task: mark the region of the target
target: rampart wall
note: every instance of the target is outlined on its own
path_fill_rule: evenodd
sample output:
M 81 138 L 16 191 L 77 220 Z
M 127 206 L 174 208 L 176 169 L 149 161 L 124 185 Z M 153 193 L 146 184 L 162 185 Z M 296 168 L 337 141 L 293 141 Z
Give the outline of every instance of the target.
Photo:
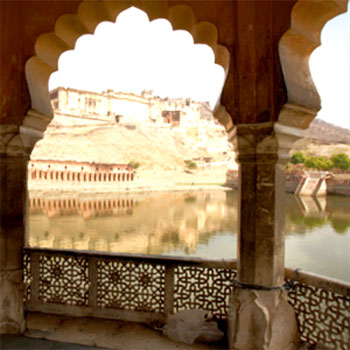
M 79 189 L 99 187 L 111 187 L 125 183 L 133 182 L 135 173 L 132 165 L 124 164 L 99 164 L 83 162 L 65 161 L 41 160 L 31 160 L 28 165 L 28 189 L 63 189 L 61 190 Z

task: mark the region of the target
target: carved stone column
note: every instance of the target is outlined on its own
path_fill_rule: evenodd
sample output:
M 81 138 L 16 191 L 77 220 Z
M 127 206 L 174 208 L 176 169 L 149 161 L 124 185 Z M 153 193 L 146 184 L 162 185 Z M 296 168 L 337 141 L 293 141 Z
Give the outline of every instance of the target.
M 28 204 L 27 187 L 27 167 L 29 155 L 36 141 L 42 137 L 43 134 L 31 128 L 12 125 L 1 125 L 0 128 L 0 182 L 1 186 L 0 195 L 1 210 L 0 227 L 0 286 L 1 290 L 0 297 L 0 333 L 19 333 L 23 331 L 25 327 L 23 304 L 23 294 L 24 288 L 22 276 L 22 253 L 26 235 L 26 226 L 28 221 L 26 218 Z
M 293 142 L 300 137 L 302 132 L 294 128 L 285 126 L 278 123 L 237 125 L 233 141 L 238 155 L 237 159 L 239 163 L 239 192 L 238 261 L 238 279 L 231 300 L 229 314 L 229 339 L 230 349 L 253 349 L 286 350 L 295 348 L 299 338 L 294 310 L 287 302 L 287 294 L 283 287 L 284 281 L 284 232 L 285 198 L 284 177 L 285 165 L 289 157 L 288 152 Z

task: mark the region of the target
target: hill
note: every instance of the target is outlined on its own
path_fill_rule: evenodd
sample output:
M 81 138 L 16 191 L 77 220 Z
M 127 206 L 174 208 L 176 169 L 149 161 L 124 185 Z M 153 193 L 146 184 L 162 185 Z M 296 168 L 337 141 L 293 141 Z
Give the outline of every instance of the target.
M 308 156 L 316 155 L 329 157 L 333 154 L 340 153 L 350 154 L 350 130 L 336 126 L 319 119 L 315 119 L 311 124 L 309 128 L 306 132 L 306 138 L 296 141 L 290 153 L 291 155 L 297 151 L 301 151 Z
M 132 161 L 140 162 L 142 170 L 184 170 L 184 161 L 196 158 L 211 157 L 213 161 L 220 162 L 234 159 L 233 147 L 225 141 L 225 131 L 214 118 L 207 104 L 203 103 L 200 107 L 201 121 L 208 122 L 209 126 L 206 130 L 207 139 L 205 145 L 192 137 L 185 136 L 175 129 L 161 130 L 148 125 L 140 125 L 133 128 L 105 123 L 93 125 L 89 123 L 82 125 L 75 125 L 70 121 L 56 118 L 46 131 L 44 139 L 38 142 L 30 158 L 35 159 L 60 160 L 72 160 L 102 163 L 128 163 Z M 307 155 L 324 155 L 328 157 L 335 153 L 345 153 L 350 155 L 350 130 L 338 127 L 320 120 L 315 119 L 306 133 L 307 137 L 295 143 L 290 153 L 301 151 Z M 227 152 L 218 152 L 223 142 L 227 144 Z
M 322 143 L 328 143 L 332 144 L 337 143 L 350 144 L 350 129 L 342 128 L 326 122 L 320 119 L 315 119 L 311 124 L 310 128 L 307 131 L 307 138 L 311 140 L 316 142 L 318 141 L 322 141 Z
M 172 128 L 161 129 L 148 124 L 122 126 L 117 124 L 101 123 L 94 125 L 88 122 L 84 125 L 72 125 L 72 121 L 67 118 L 55 118 L 46 131 L 44 139 L 38 142 L 32 153 L 31 159 L 62 160 L 71 160 L 100 163 L 128 163 L 132 161 L 139 162 L 142 169 L 183 170 L 185 160 L 209 158 L 219 162 L 234 158 L 232 146 L 228 143 L 224 128 L 214 119 L 206 131 L 206 143 L 202 142 L 200 137 L 195 137 L 191 135 L 184 135 L 178 128 Z M 207 107 L 203 106 L 203 120 L 213 119 L 212 113 L 208 114 Z M 226 148 L 226 152 L 221 151 Z

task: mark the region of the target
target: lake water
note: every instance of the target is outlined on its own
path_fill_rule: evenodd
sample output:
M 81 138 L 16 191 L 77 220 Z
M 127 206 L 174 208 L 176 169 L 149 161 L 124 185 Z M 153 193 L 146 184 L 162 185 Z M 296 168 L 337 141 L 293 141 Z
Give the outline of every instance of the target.
M 237 242 L 237 191 L 208 190 L 206 191 L 171 192 L 157 192 L 110 195 L 94 195 L 80 194 L 67 196 L 55 194 L 46 194 L 44 199 L 31 193 L 29 231 L 29 246 L 63 249 L 75 249 L 120 252 L 202 257 L 213 258 L 236 258 Z M 285 258 L 287 267 L 297 268 L 350 282 L 350 198 L 336 196 L 329 196 L 315 200 L 311 198 L 302 198 L 286 194 L 286 251 Z

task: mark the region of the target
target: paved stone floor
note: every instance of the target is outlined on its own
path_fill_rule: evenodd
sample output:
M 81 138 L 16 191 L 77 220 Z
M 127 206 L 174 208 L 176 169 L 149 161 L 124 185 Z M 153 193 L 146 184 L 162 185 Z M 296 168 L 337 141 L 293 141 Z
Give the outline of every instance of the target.
M 96 350 L 102 349 L 125 350 L 224 350 L 228 347 L 224 344 L 209 344 L 197 343 L 190 345 L 173 341 L 166 337 L 159 331 L 147 324 L 83 317 L 73 317 L 28 312 L 26 322 L 27 328 L 23 336 L 0 335 L 0 350 L 11 349 L 17 350 L 38 349 L 79 349 L 83 350 L 87 349 Z
M 41 339 L 35 339 L 23 336 L 24 335 L 0 335 L 0 350 L 38 350 L 42 349 L 44 350 L 55 349 L 78 350 L 93 350 L 104 349 L 95 347 L 67 343 L 52 341 Z

